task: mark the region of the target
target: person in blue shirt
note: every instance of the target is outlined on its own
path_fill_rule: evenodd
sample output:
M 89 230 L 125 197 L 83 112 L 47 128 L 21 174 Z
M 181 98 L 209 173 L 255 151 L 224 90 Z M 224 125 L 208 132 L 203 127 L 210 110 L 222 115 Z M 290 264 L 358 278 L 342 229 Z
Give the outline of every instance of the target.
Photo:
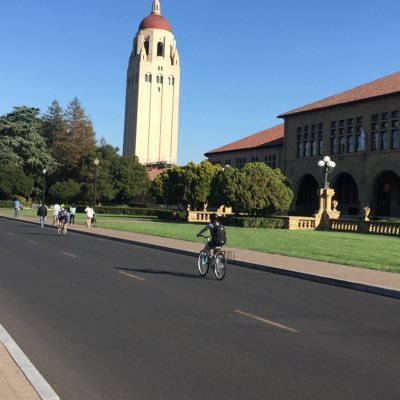
M 14 217 L 16 217 L 16 219 L 19 215 L 20 205 L 20 201 L 16 198 L 14 201 L 14 209 L 15 213 Z

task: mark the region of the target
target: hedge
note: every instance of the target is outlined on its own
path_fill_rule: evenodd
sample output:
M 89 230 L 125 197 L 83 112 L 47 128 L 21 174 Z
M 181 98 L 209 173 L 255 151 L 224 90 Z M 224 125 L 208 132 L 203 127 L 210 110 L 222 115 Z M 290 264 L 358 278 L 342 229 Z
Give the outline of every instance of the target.
M 283 219 L 276 218 L 270 217 L 251 217 L 229 216 L 220 218 L 222 223 L 227 226 L 231 226 L 249 228 L 261 228 L 276 229 L 280 229 L 284 228 L 285 222 Z
M 166 210 L 160 209 L 138 208 L 129 207 L 107 206 L 99 206 L 95 208 L 96 214 L 130 215 L 141 216 L 154 216 L 160 219 L 164 220 L 168 220 L 187 221 L 187 213 L 184 211 Z M 77 212 L 84 213 L 87 206 L 77 205 Z
M 0 200 L 0 208 L 14 208 L 14 201 L 12 200 Z

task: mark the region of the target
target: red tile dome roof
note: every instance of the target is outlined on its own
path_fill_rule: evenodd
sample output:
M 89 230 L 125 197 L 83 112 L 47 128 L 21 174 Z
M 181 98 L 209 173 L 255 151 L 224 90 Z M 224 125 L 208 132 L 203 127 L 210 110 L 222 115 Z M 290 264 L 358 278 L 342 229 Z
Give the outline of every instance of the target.
M 152 14 L 143 19 L 141 23 L 140 22 L 139 30 L 148 29 L 162 29 L 171 32 L 171 28 L 169 23 L 165 18 L 160 15 L 159 15 L 152 13 Z

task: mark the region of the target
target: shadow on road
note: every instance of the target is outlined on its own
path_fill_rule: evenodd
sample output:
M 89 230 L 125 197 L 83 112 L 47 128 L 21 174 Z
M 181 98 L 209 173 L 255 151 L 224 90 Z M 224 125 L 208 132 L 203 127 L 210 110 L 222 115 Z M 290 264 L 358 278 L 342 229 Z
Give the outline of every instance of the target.
M 196 274 L 189 274 L 185 273 L 177 272 L 162 270 L 155 270 L 151 268 L 146 269 L 144 268 L 132 268 L 116 267 L 114 268 L 118 271 L 137 273 L 151 274 L 162 275 L 166 275 L 175 277 L 190 278 L 199 278 L 200 276 Z

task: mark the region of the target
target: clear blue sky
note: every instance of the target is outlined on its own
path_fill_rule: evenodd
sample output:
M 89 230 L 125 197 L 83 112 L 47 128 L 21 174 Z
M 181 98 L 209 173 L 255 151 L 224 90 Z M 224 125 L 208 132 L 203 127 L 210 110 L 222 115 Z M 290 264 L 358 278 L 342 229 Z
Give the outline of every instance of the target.
M 340 0 L 330 1 L 312 0 L 248 1 L 230 0 L 161 0 L 161 13 L 171 23 L 181 60 L 181 84 L 178 162 L 181 166 L 192 160 L 198 162 L 205 158 L 203 153 L 280 123 L 279 114 L 400 70 L 399 33 L 400 0 Z M 1 0 L 0 49 L 0 115 L 10 112 L 14 106 L 35 106 L 45 113 L 53 100 L 57 100 L 64 109 L 74 97 L 78 97 L 93 123 L 98 140 L 104 137 L 108 143 L 122 150 L 126 71 L 134 37 L 142 19 L 150 13 L 153 0 L 23 0 L 13 1 Z

